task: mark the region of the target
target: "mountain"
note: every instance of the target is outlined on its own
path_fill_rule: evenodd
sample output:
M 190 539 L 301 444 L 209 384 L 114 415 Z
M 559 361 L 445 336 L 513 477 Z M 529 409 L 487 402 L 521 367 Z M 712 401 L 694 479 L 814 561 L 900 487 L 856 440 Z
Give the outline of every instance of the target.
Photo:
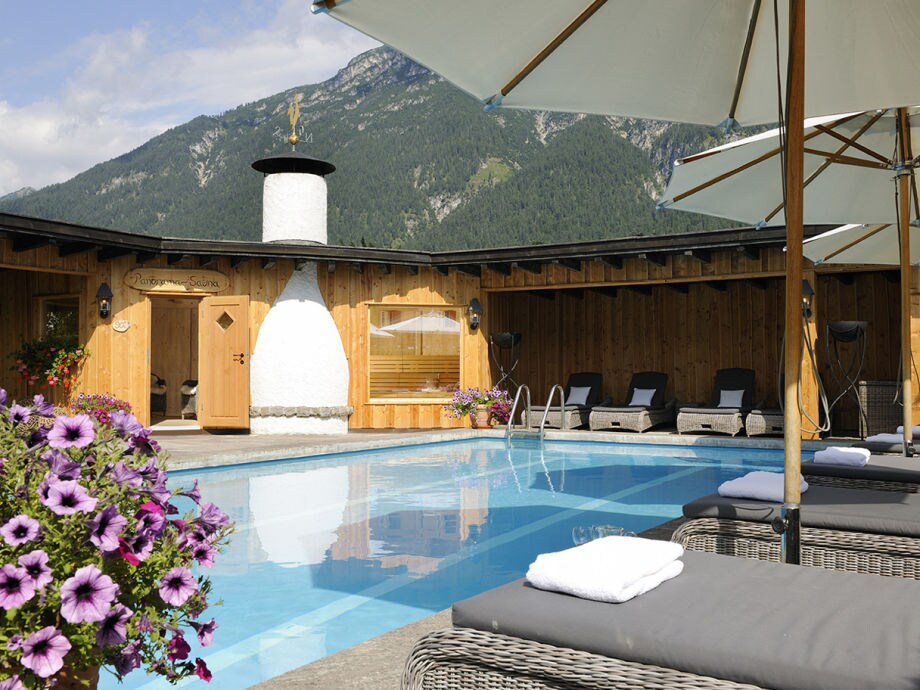
M 338 170 L 328 177 L 330 244 L 438 250 L 573 241 L 729 227 L 732 222 L 677 212 L 655 212 L 655 203 L 675 158 L 722 143 L 726 138 L 719 129 L 634 119 L 501 109 L 486 114 L 478 102 L 396 51 L 380 47 L 356 57 L 333 78 L 320 84 L 295 88 L 214 116 L 201 116 L 165 132 L 125 155 L 95 166 L 68 181 L 24 194 L 18 192 L 0 199 L 2 211 L 161 236 L 261 240 L 261 175 L 249 167 L 254 160 L 287 150 L 288 107 L 296 94 L 302 95 L 299 151 L 333 163 Z

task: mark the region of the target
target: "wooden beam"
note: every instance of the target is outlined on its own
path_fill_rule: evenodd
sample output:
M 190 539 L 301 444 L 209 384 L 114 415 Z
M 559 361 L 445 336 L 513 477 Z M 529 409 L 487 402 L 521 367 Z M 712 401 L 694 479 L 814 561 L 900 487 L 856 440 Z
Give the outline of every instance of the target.
M 275 266 L 277 260 L 274 258 L 264 258 L 261 260 L 262 270 L 268 270 Z
M 727 281 L 706 281 L 704 284 L 708 287 L 717 291 L 722 292 L 727 292 Z
M 364 271 L 364 264 L 362 263 L 354 262 L 350 264 L 352 268 L 356 273 L 362 274 Z
M 31 250 L 46 246 L 50 244 L 50 240 L 45 237 L 15 237 L 12 242 L 12 250 L 17 253 Z
M 137 251 L 136 254 L 136 262 L 142 264 L 153 260 L 159 256 L 159 254 L 155 252 L 143 251 Z
M 327 262 L 327 273 L 331 274 L 335 273 L 337 266 L 336 262 L 332 261 L 328 261 L 330 262 Z
M 612 286 L 596 286 L 589 289 L 596 293 L 608 297 L 615 297 L 619 288 Z
M 535 275 L 538 275 L 542 273 L 543 266 L 542 262 L 536 262 L 521 261 L 517 262 L 513 262 L 512 266 L 520 269 Z
M 666 283 L 665 286 L 671 290 L 680 294 L 688 294 L 689 290 L 689 285 L 686 283 L 682 283 L 675 282 L 671 283 Z
M 642 252 L 637 255 L 637 257 L 660 267 L 665 267 L 667 264 L 667 256 L 660 252 Z
M 648 285 L 624 285 L 623 287 L 628 290 L 641 295 L 646 296 L 651 296 L 652 292 L 652 287 Z
M 623 265 L 623 257 L 616 255 L 607 255 L 605 256 L 601 256 L 594 259 L 598 262 L 616 269 L 622 269 Z
M 738 247 L 737 248 L 737 252 L 744 254 L 748 258 L 752 260 L 760 260 L 760 248 L 755 246 L 743 245 Z
M 181 262 L 187 258 L 187 254 L 167 254 L 167 265 L 172 266 L 177 264 Z
M 698 249 L 692 249 L 683 251 L 683 255 L 697 260 L 705 264 L 712 264 L 712 256 L 710 250 Z
M 391 274 L 392 270 L 391 264 L 383 263 L 381 264 L 377 264 L 376 266 L 380 271 L 383 275 L 387 275 Z
M 295 271 L 299 270 L 305 266 L 308 262 L 308 260 L 306 259 L 299 259 L 299 258 L 294 260 L 294 267 Z
M 512 274 L 512 264 L 508 263 L 495 263 L 487 264 L 482 264 L 480 268 L 488 270 L 500 275 L 509 276 Z
M 105 262 L 110 260 L 116 258 L 134 253 L 132 249 L 124 247 L 105 247 L 97 251 L 97 261 L 101 262 Z
M 559 291 L 566 296 L 582 300 L 584 299 L 584 294 L 585 290 L 582 288 L 567 288 Z
M 239 256 L 233 256 L 230 260 L 230 265 L 232 269 L 235 269 L 249 261 L 251 257 Z M 329 265 L 334 265 L 333 263 Z
M 205 268 L 216 264 L 218 260 L 218 257 L 211 255 L 207 255 L 203 256 L 199 256 L 198 259 L 199 264 L 199 268 Z
M 418 275 L 419 271 L 419 267 L 415 265 L 409 264 L 405 264 L 400 266 L 405 272 L 411 275 Z
M 446 265 L 434 265 L 433 270 L 445 276 L 449 275 L 450 267 Z
M 582 270 L 582 261 L 577 259 L 560 258 L 552 261 L 569 270 L 574 272 L 578 272 Z
M 462 264 L 455 266 L 456 270 L 468 275 L 479 277 L 481 276 L 481 269 L 479 265 Z
M 63 258 L 89 252 L 99 248 L 99 245 L 91 242 L 67 242 L 58 246 L 58 253 L 59 257 Z

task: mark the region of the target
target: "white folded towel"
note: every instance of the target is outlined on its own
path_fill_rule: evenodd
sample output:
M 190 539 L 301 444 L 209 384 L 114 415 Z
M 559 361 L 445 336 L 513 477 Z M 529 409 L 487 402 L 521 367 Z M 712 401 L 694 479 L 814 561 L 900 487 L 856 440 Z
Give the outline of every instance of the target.
M 611 603 L 621 603 L 650 590 L 667 580 L 677 576 L 683 570 L 683 562 L 678 560 L 684 551 L 683 546 L 671 542 L 624 536 L 608 536 L 562 551 L 539 555 L 529 568 L 525 578 L 534 586 L 541 589 L 563 592 L 582 598 Z
M 870 442 L 890 444 L 898 444 L 903 442 L 904 438 L 903 433 L 881 433 L 870 436 L 865 439 L 866 442 Z
M 819 464 L 843 465 L 852 466 L 865 466 L 870 459 L 871 453 L 868 449 L 852 447 L 830 447 L 817 451 L 814 456 L 814 463 Z
M 723 483 L 718 488 L 719 495 L 725 497 L 741 498 L 777 502 L 784 502 L 784 477 L 782 473 L 762 471 L 753 471 L 743 476 Z M 800 491 L 804 493 L 808 488 L 807 481 L 800 479 Z
M 912 428 L 912 437 L 915 438 L 920 437 L 920 425 L 914 425 Z M 897 434 L 902 435 L 904 429 L 903 425 L 897 427 L 896 432 Z

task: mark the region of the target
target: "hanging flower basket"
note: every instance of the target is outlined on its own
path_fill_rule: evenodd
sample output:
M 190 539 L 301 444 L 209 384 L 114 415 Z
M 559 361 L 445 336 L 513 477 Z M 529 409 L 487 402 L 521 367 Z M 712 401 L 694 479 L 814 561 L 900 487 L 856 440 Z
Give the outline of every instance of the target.
M 61 385 L 64 389 L 69 389 L 75 376 L 88 354 L 84 346 L 79 344 L 73 338 L 50 335 L 35 340 L 23 343 L 18 351 L 14 353 L 14 368 L 20 377 L 29 386 L 38 386 L 45 389 Z

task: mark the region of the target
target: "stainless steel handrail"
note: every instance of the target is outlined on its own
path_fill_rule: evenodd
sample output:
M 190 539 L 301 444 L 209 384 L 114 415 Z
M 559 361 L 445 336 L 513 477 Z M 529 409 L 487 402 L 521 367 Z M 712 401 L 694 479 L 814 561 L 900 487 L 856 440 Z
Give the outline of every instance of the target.
M 505 432 L 505 437 L 510 438 L 513 433 L 514 422 L 519 403 L 522 398 L 522 391 L 526 396 L 526 405 L 525 428 L 530 428 L 531 418 L 531 393 L 528 385 L 521 385 L 516 392 Z
M 567 421 L 565 413 L 565 391 L 561 384 L 555 384 L 551 389 L 544 410 L 539 429 L 539 435 L 541 442 L 544 438 L 545 434 L 545 425 L 551 406 L 554 393 L 558 390 L 559 392 L 560 410 L 561 416 L 560 429 L 567 430 Z

